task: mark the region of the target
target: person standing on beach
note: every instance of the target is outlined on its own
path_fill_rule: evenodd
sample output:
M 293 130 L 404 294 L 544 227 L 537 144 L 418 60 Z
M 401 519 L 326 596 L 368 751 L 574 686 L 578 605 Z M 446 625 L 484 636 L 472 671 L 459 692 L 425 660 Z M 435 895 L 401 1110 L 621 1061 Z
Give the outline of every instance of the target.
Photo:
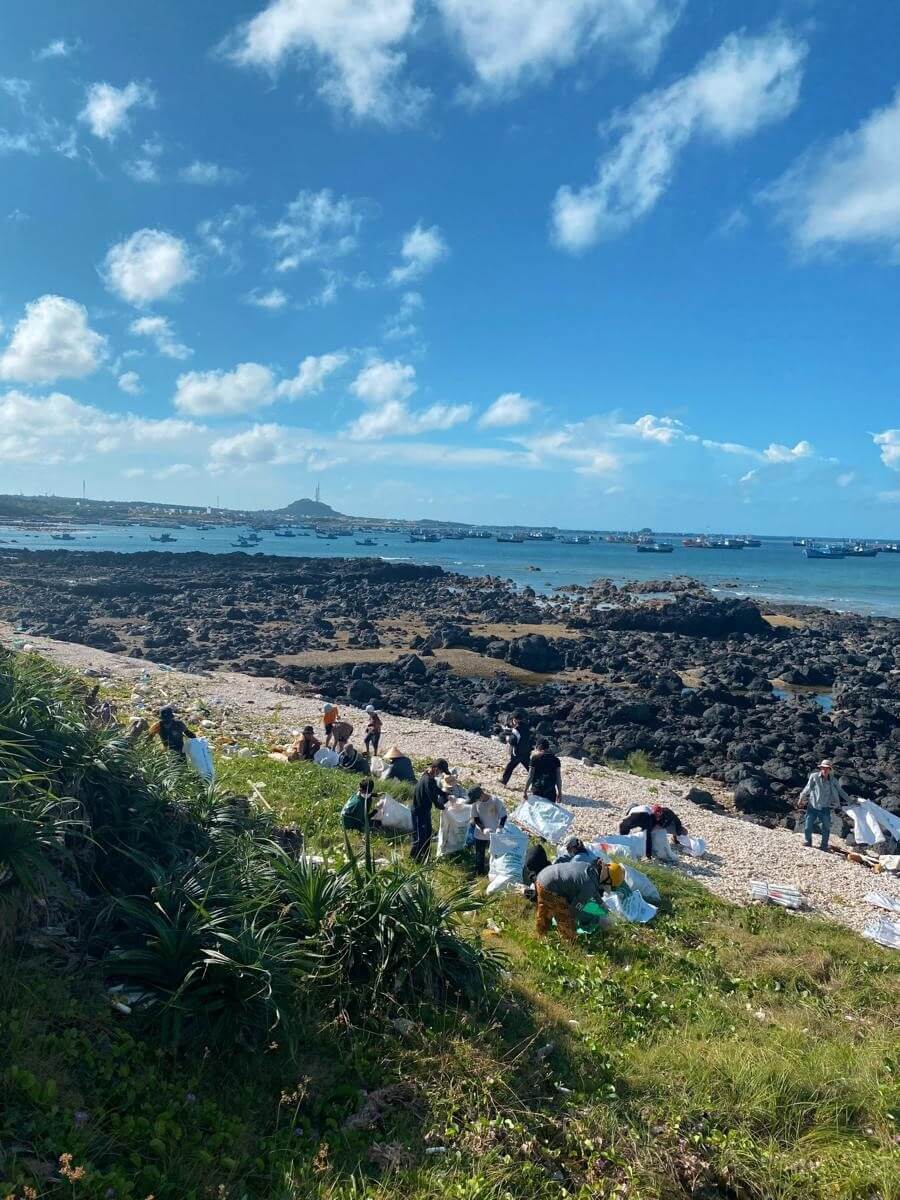
M 490 842 L 490 834 L 502 830 L 507 820 L 507 811 L 501 800 L 487 793 L 478 785 L 468 791 L 467 798 L 471 806 L 471 826 L 474 832 L 475 870 L 476 875 L 483 875 L 487 873 L 486 855 Z
M 441 789 L 437 781 L 438 776 L 449 775 L 449 766 L 446 760 L 433 761 L 419 779 L 415 789 L 412 805 L 411 855 L 414 861 L 421 863 L 427 862 L 433 834 L 432 821 L 432 807 L 442 810 L 451 796 Z
M 811 773 L 799 799 L 801 806 L 805 801 L 807 805 L 804 827 L 805 846 L 812 847 L 813 834 L 817 831 L 821 834 L 821 850 L 827 851 L 830 837 L 832 813 L 843 805 L 850 806 L 852 801 L 833 774 L 833 762 L 828 759 L 822 759 L 818 770 Z
M 373 705 L 367 705 L 365 711 L 368 717 L 364 738 L 365 752 L 369 757 L 377 756 L 382 728 L 381 718 Z
M 334 749 L 334 726 L 337 721 L 339 713 L 336 705 L 326 702 L 323 706 L 323 716 L 322 718 L 325 731 L 325 748 L 330 749 Z
M 529 793 L 555 803 L 561 803 L 562 799 L 561 763 L 558 757 L 551 752 L 549 740 L 542 738 L 537 743 L 537 749 L 531 757 L 528 776 L 524 790 L 524 797 L 528 798 Z
M 506 728 L 504 732 L 509 749 L 509 759 L 501 777 L 501 781 L 504 786 L 508 786 L 511 776 L 517 767 L 522 766 L 528 773 L 533 746 L 531 732 L 525 720 L 516 714 L 512 719 L 510 726 Z

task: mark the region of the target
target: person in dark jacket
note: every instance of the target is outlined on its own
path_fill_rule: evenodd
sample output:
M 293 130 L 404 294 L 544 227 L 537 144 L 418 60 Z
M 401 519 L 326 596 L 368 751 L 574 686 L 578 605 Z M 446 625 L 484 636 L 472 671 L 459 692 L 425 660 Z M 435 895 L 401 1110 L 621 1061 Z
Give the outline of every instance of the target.
M 450 794 L 442 790 L 437 781 L 438 776 L 449 774 L 449 766 L 446 760 L 435 760 L 423 773 L 416 786 L 411 808 L 412 816 L 411 855 L 416 862 L 423 863 L 427 860 L 433 834 L 432 821 L 432 807 L 442 811 L 447 801 L 451 798 Z
M 523 883 L 528 887 L 533 887 L 536 878 L 545 867 L 551 864 L 542 839 L 537 844 L 531 847 L 526 856 L 523 868 Z
M 396 746 L 391 746 L 382 757 L 385 765 L 381 778 L 386 780 L 391 779 L 416 784 L 416 778 L 411 759 L 407 756 Z
M 175 712 L 173 706 L 165 706 L 159 710 L 158 720 L 151 726 L 149 731 L 151 735 L 158 735 L 163 745 L 168 751 L 183 756 L 185 752 L 184 743 L 185 737 L 193 738 L 197 735 L 175 716 Z
M 510 726 L 504 729 L 504 734 L 509 750 L 509 759 L 501 777 L 502 785 L 507 786 L 513 773 L 518 766 L 523 767 L 528 773 L 533 746 L 532 734 L 525 720 L 517 715 L 512 718 Z
M 357 792 L 347 800 L 341 812 L 342 827 L 346 830 L 364 831 L 367 823 L 371 829 L 380 829 L 380 822 L 374 819 L 374 813 L 377 807 L 378 798 L 375 794 L 375 785 L 370 776 L 361 780 Z
M 555 863 L 557 864 L 574 861 L 594 861 L 595 856 L 590 853 L 581 839 L 576 837 L 572 837 L 567 841 L 564 853 L 557 856 Z
M 368 759 L 360 753 L 349 742 L 341 752 L 339 756 L 338 767 L 349 772 L 354 772 L 365 775 L 370 775 L 370 770 Z
M 667 835 L 673 838 L 686 835 L 688 831 L 676 814 L 669 808 L 658 805 L 639 805 L 631 808 L 619 826 L 619 833 L 624 836 L 635 830 L 644 830 L 646 835 L 646 858 L 654 858 L 654 848 L 658 857 L 665 860 L 671 860 L 673 856 L 668 851 L 666 839 Z M 661 835 L 656 831 L 662 831 Z
M 537 743 L 537 748 L 530 761 L 529 772 L 524 791 L 525 798 L 528 798 L 529 793 L 555 803 L 562 803 L 561 763 L 558 757 L 551 752 L 549 740 L 542 738 Z
M 578 911 L 587 903 L 600 901 L 604 890 L 620 886 L 625 877 L 623 867 L 617 863 L 606 864 L 577 858 L 567 862 L 552 864 L 541 871 L 536 881 L 537 903 L 536 924 L 538 933 L 542 935 L 548 932 L 554 919 L 561 936 L 572 943 L 576 940 Z

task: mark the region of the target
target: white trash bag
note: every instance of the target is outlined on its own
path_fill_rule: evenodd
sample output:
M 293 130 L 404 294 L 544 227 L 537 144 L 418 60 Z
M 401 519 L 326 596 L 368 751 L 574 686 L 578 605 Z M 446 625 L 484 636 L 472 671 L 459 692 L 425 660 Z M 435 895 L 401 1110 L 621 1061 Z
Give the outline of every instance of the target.
M 384 795 L 374 810 L 373 817 L 381 822 L 382 827 L 408 833 L 412 832 L 412 814 L 409 808 L 392 796 Z
M 628 835 L 604 835 L 596 840 L 592 845 L 596 850 L 608 855 L 618 857 L 628 857 L 639 859 L 645 856 L 646 846 L 645 834 L 641 833 Z
M 625 884 L 604 896 L 603 902 L 608 911 L 616 918 L 631 923 L 648 923 L 657 915 L 658 909 L 645 901 L 639 892 Z
M 437 844 L 437 857 L 443 857 L 462 851 L 465 847 L 468 828 L 471 822 L 472 809 L 469 804 L 456 801 L 449 801 L 440 814 Z
M 693 857 L 703 857 L 706 852 L 706 843 L 704 839 L 700 837 L 695 837 L 684 834 L 677 836 L 677 845 Z
M 202 737 L 192 738 L 184 737 L 184 749 L 186 759 L 202 778 L 208 781 L 212 781 L 214 777 L 214 765 L 212 751 L 207 739 Z
M 556 846 L 564 841 L 575 817 L 570 812 L 548 800 L 532 795 L 515 810 L 510 819 L 522 828 Z
M 336 751 L 322 747 L 315 755 L 313 760 L 318 766 L 333 768 L 338 766 L 339 762 L 339 755 Z
M 504 828 L 490 835 L 490 861 L 487 894 L 492 894 L 522 884 L 524 864 L 529 844 L 528 835 L 521 830 L 507 823 Z
M 896 900 L 881 893 L 869 892 L 864 897 L 864 901 L 874 906 L 892 913 L 896 913 L 900 914 L 900 900 Z
M 900 922 L 893 922 L 885 920 L 878 920 L 870 923 L 864 928 L 862 936 L 887 948 L 900 949 Z

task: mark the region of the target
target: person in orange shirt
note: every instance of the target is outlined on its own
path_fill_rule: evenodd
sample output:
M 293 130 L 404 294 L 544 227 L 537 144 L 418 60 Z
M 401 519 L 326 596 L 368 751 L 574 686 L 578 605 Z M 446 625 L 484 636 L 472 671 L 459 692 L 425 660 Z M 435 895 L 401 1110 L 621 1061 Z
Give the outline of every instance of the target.
M 325 730 L 325 747 L 329 749 L 333 749 L 335 744 L 334 733 L 334 726 L 338 719 L 339 713 L 337 706 L 330 703 L 325 703 L 323 707 L 323 723 Z

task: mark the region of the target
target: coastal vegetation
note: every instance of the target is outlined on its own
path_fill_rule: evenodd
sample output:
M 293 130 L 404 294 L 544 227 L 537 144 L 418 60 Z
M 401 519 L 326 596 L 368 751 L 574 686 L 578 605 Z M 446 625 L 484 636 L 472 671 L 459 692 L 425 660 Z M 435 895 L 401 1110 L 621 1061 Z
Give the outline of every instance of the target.
M 895 957 L 845 930 L 783 912 L 730 906 L 672 872 L 650 870 L 664 895 L 657 921 L 585 936 L 575 948 L 534 937 L 532 909 L 517 895 L 487 903 L 465 857 L 418 871 L 388 837 L 344 839 L 338 814 L 355 781 L 339 772 L 258 757 L 222 759 L 213 790 L 146 741 L 134 745 L 92 721 L 84 705 L 88 687 L 33 655 L 0 653 L 0 1196 L 78 1200 L 361 1200 L 560 1200 L 610 1198 L 728 1197 L 737 1200 L 895 1200 L 899 1196 L 897 1044 L 900 980 Z M 311 858 L 297 857 L 294 829 L 304 832 Z

